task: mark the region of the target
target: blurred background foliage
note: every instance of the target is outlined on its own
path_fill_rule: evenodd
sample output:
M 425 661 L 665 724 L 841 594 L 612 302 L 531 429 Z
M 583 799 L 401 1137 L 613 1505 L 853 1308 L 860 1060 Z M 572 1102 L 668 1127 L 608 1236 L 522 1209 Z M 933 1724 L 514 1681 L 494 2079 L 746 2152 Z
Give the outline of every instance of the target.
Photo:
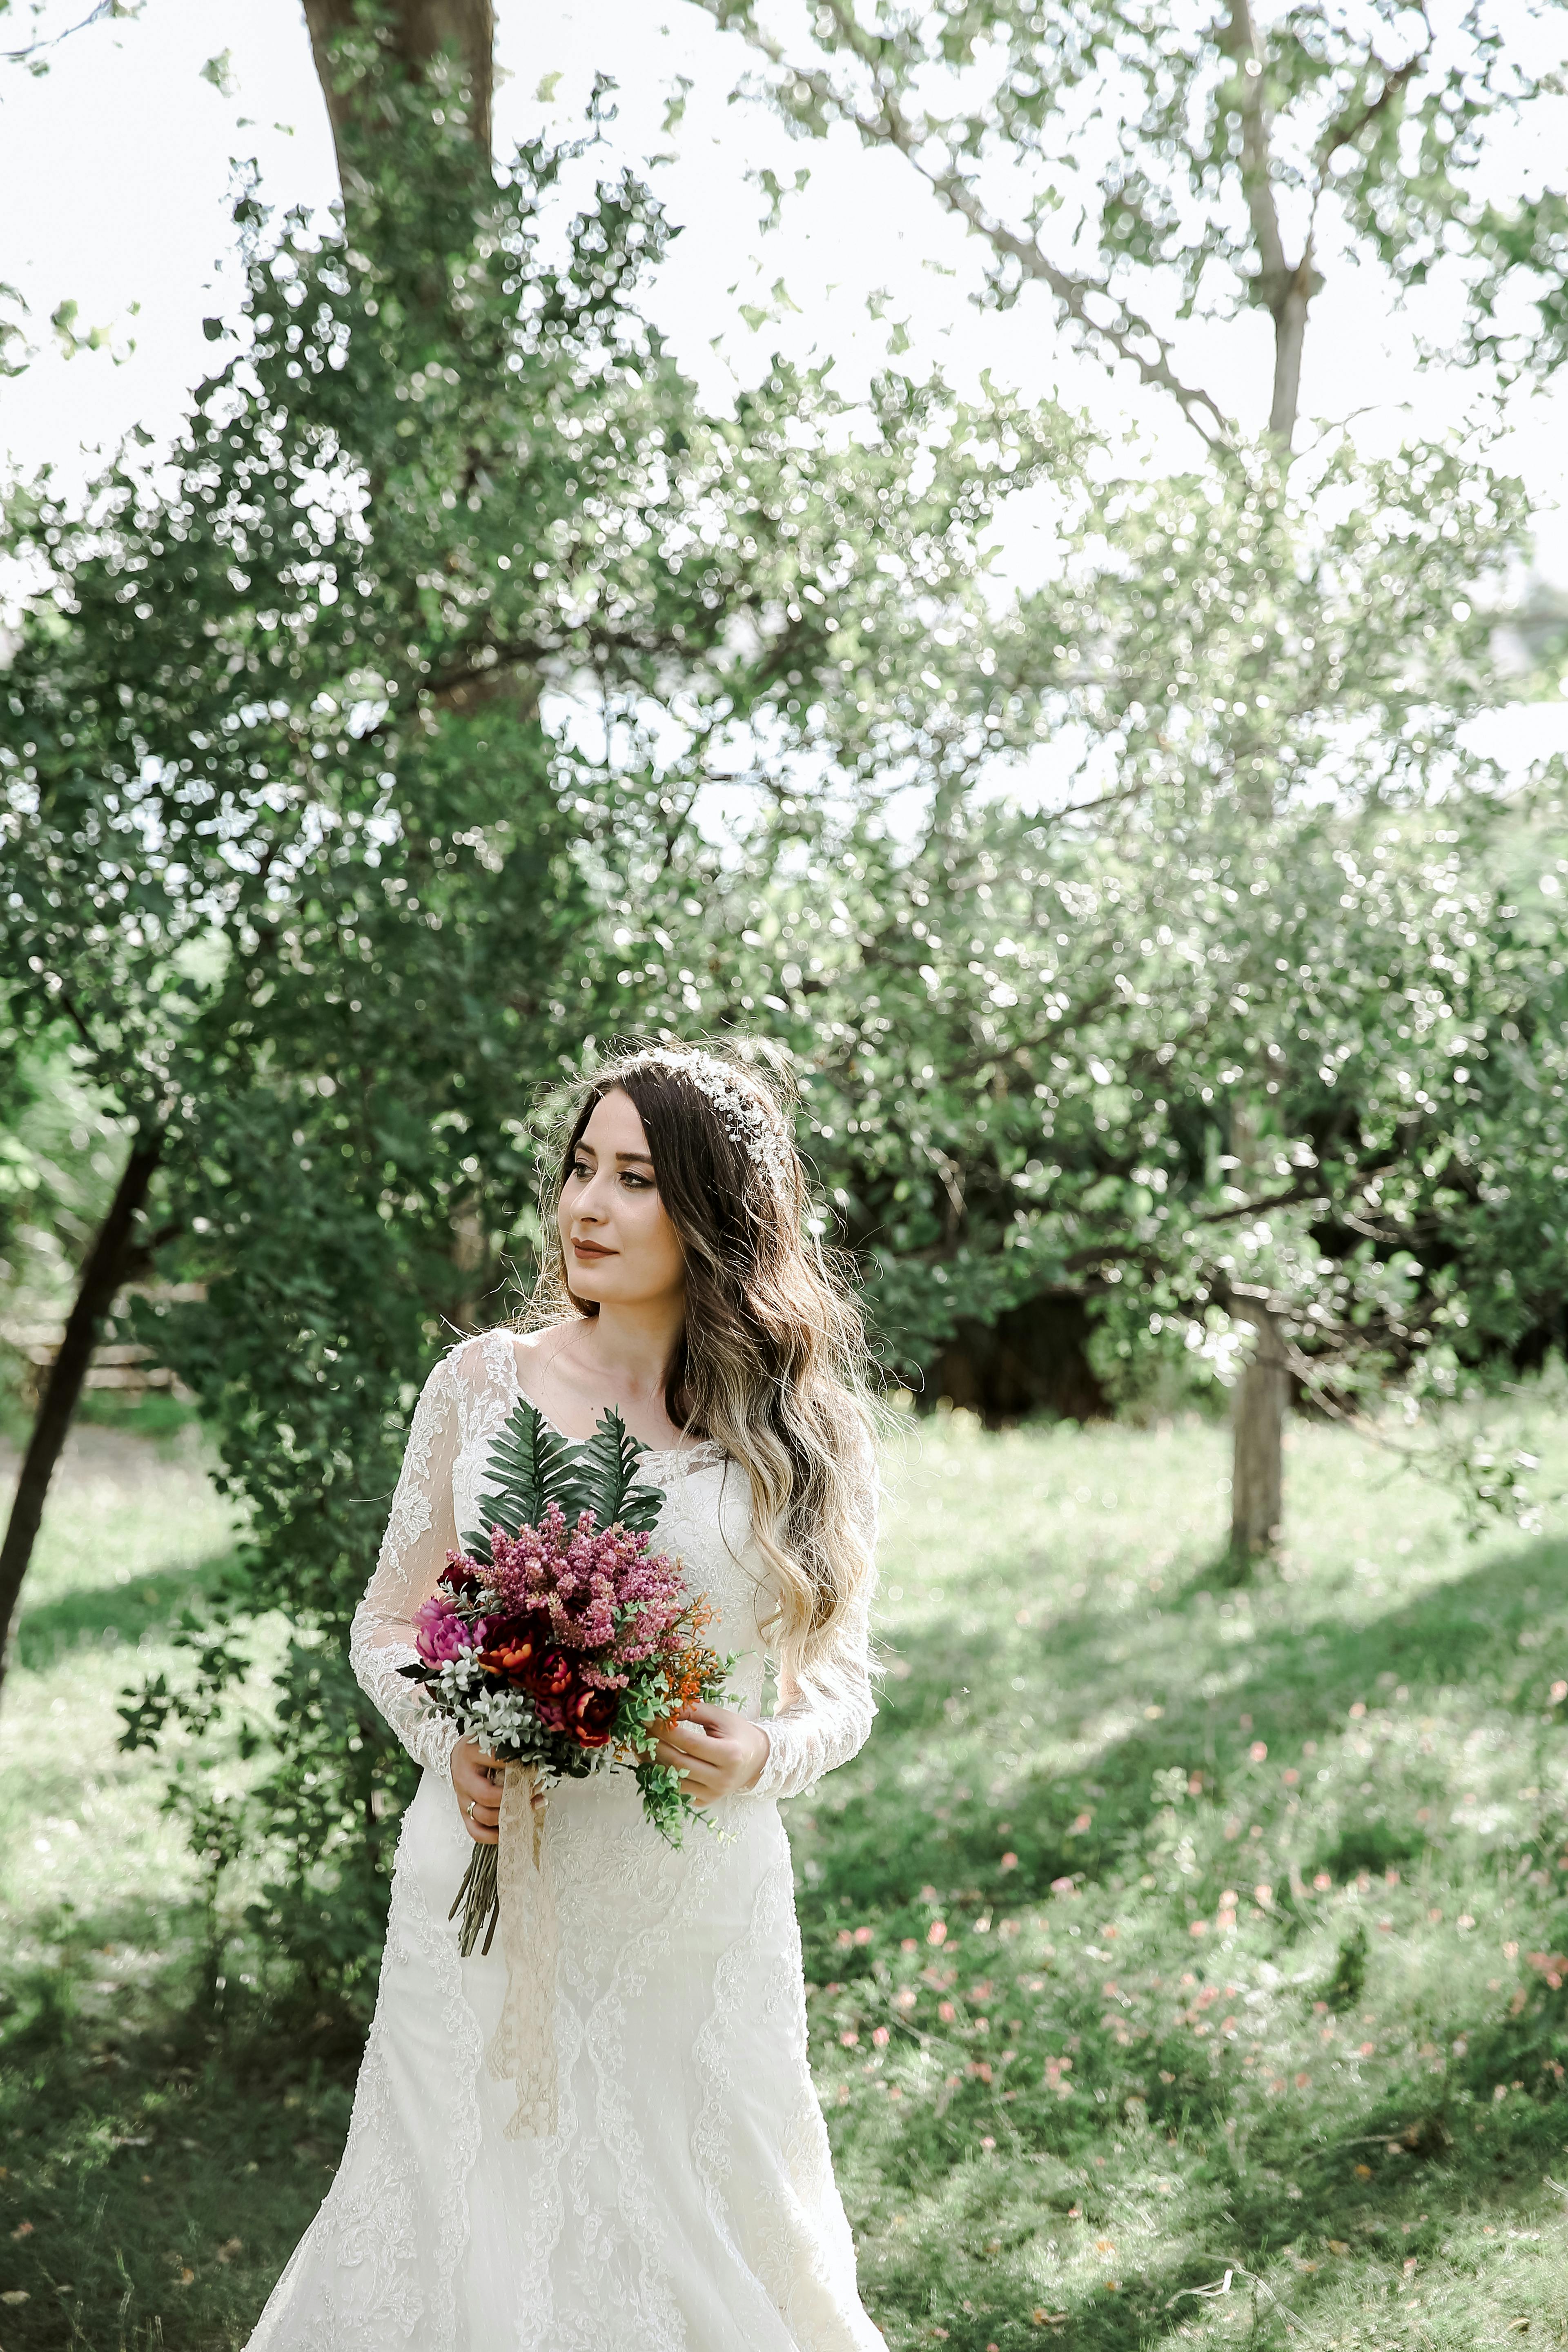
M 1567 1282 L 1562 776 L 1507 777 L 1472 748 L 1467 724 L 1503 698 L 1556 689 L 1557 638 L 1512 629 L 1530 521 L 1482 408 L 1466 436 L 1374 458 L 1297 412 L 1321 207 L 1332 204 L 1397 289 L 1440 242 L 1471 272 L 1458 366 L 1550 370 L 1559 314 L 1542 286 L 1557 199 L 1500 223 L 1473 175 L 1536 92 L 1485 33 L 1451 57 L 1376 6 L 1355 35 L 1245 16 L 1184 47 L 1088 5 L 1047 16 L 996 6 L 906 20 L 817 9 L 798 56 L 729 6 L 804 141 L 842 121 L 894 147 L 995 249 L 994 299 L 1034 297 L 1193 424 L 1190 464 L 1159 467 L 1091 417 L 992 386 L 979 404 L 891 364 L 862 401 L 783 362 L 723 414 L 705 407 L 637 307 L 669 230 L 647 186 L 608 173 L 584 205 L 563 186 L 596 140 L 489 156 L 486 47 L 410 48 L 406 10 L 310 11 L 343 167 L 344 214 L 327 226 L 238 192 L 246 285 L 175 446 L 128 446 L 83 501 L 43 478 L 11 486 L 2 550 L 21 591 L 0 690 L 4 850 L 0 1253 L 13 1322 L 68 1314 L 113 1200 L 125 1227 L 95 1328 L 172 1370 L 211 1434 L 246 1541 L 127 1719 L 170 1757 L 169 1798 L 215 1872 L 261 1854 L 256 1913 L 318 1990 L 357 1991 L 373 1965 L 406 1761 L 347 1675 L 345 1649 L 422 1371 L 454 1335 L 505 1315 L 531 1265 L 541 1090 L 617 1035 L 765 1031 L 792 1052 L 825 1215 L 855 1257 L 889 1383 L 1001 1421 L 1235 1395 L 1279 1466 L 1280 1403 L 1374 1416 L 1507 1379 L 1561 1343 Z M 1273 318 L 1278 365 L 1266 424 L 1177 377 L 1161 310 L 1258 301 Z M 1060 258 L 1050 220 L 1091 84 L 1121 126 L 1119 159 Z M 1049 576 L 1020 593 L 993 577 L 991 527 L 1023 491 L 1054 517 Z M 976 114 L 933 114 L 929 69 L 983 48 L 1000 79 Z M 1471 1493 L 1511 1504 L 1518 1479 L 1490 1456 L 1468 1462 Z M 1240 1533 L 1230 1575 L 1275 1536 L 1279 1510 Z M 240 1763 L 244 1801 L 215 1806 L 211 1775 Z M 263 1721 L 243 1695 L 264 1652 L 272 1695 Z

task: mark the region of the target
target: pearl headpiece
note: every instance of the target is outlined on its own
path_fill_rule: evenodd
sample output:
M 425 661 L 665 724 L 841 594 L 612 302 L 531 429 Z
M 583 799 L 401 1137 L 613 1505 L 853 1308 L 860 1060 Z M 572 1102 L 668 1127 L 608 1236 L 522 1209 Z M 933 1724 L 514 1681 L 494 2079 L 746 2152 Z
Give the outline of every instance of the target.
M 760 1088 L 752 1085 L 729 1063 L 700 1050 L 655 1047 L 638 1054 L 637 1062 L 664 1066 L 685 1076 L 711 1101 L 731 1139 L 747 1156 L 762 1164 L 775 1190 L 787 1196 L 790 1187 L 790 1146 L 777 1111 Z

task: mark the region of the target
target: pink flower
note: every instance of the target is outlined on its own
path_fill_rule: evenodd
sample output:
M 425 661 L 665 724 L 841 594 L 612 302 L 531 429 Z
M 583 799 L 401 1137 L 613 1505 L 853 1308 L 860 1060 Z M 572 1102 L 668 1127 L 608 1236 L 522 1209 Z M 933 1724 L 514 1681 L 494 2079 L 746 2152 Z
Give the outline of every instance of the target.
M 509 1611 L 546 1613 L 553 1644 L 567 1652 L 594 1654 L 592 1670 L 583 1675 L 592 1687 L 613 1688 L 625 1684 L 626 1670 L 648 1661 L 676 1658 L 684 1645 L 692 1603 L 684 1590 L 679 1562 L 649 1550 L 650 1538 L 616 1527 L 600 1529 L 592 1513 L 584 1511 L 570 1529 L 558 1505 L 551 1504 L 536 1528 L 523 1528 L 514 1538 L 494 1529 L 489 1588 Z
M 484 1637 L 485 1623 L 471 1624 L 461 1615 L 451 1594 L 439 1587 L 415 1613 L 416 1645 L 422 1659 L 430 1665 L 440 1665 L 473 1648 Z

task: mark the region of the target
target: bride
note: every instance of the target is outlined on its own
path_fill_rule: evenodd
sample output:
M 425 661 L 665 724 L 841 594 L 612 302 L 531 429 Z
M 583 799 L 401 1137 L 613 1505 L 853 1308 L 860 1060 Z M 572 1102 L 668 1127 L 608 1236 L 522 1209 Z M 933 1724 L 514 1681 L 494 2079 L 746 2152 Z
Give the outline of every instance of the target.
M 776 1805 L 859 1749 L 873 1717 L 867 1648 L 877 1491 L 858 1318 L 805 1233 L 805 1174 L 777 1097 L 750 1065 L 704 1051 L 659 1047 L 623 1054 L 584 1083 L 554 1188 L 556 1244 L 533 1328 L 467 1339 L 436 1365 L 417 1404 L 381 1557 L 353 1626 L 356 1675 L 425 1771 L 400 1835 L 378 2000 L 340 2171 L 249 2339 L 255 2352 L 877 2352 L 811 2077 L 790 1854 Z M 662 1727 L 659 1751 L 705 1812 L 675 1852 L 647 1824 L 629 1773 L 560 1782 L 542 1801 L 538 1864 L 555 1907 L 553 2132 L 517 2137 L 517 2098 L 496 2064 L 508 1972 L 500 1949 L 463 1960 L 448 1913 L 470 1846 L 498 1839 L 501 1790 L 482 1753 L 435 1717 L 399 1668 L 416 1656 L 411 1620 L 476 1515 L 489 1446 L 521 1394 L 565 1438 L 584 1440 L 610 1406 L 651 1450 L 643 1471 L 666 1495 L 655 1538 L 718 1614 L 706 1638 L 739 1656 L 731 1681 L 738 1710 L 700 1705 Z M 777 1704 L 763 1718 L 764 1664 L 777 1665 Z

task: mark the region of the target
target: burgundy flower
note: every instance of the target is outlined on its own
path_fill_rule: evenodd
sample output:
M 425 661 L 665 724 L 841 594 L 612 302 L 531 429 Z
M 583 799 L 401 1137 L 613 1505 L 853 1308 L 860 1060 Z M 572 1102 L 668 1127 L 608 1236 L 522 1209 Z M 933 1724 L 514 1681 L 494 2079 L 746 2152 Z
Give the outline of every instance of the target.
M 577 1691 L 566 1703 L 564 1728 L 580 1746 L 590 1748 L 605 1746 L 611 1738 L 619 1707 L 619 1696 L 617 1691 L 589 1688 Z
M 562 1649 L 540 1643 L 521 1674 L 521 1678 L 535 1701 L 563 1700 L 572 1694 L 576 1679 L 572 1659 Z
M 487 1670 L 531 1688 L 539 1656 L 550 1639 L 549 1619 L 541 1612 L 528 1612 L 489 1621 L 487 1624 L 485 1643 L 479 1653 L 480 1663 Z
M 451 1554 L 438 1579 L 438 1587 L 457 1598 L 465 1599 L 478 1594 L 482 1589 L 482 1580 L 472 1563 L 464 1555 Z

